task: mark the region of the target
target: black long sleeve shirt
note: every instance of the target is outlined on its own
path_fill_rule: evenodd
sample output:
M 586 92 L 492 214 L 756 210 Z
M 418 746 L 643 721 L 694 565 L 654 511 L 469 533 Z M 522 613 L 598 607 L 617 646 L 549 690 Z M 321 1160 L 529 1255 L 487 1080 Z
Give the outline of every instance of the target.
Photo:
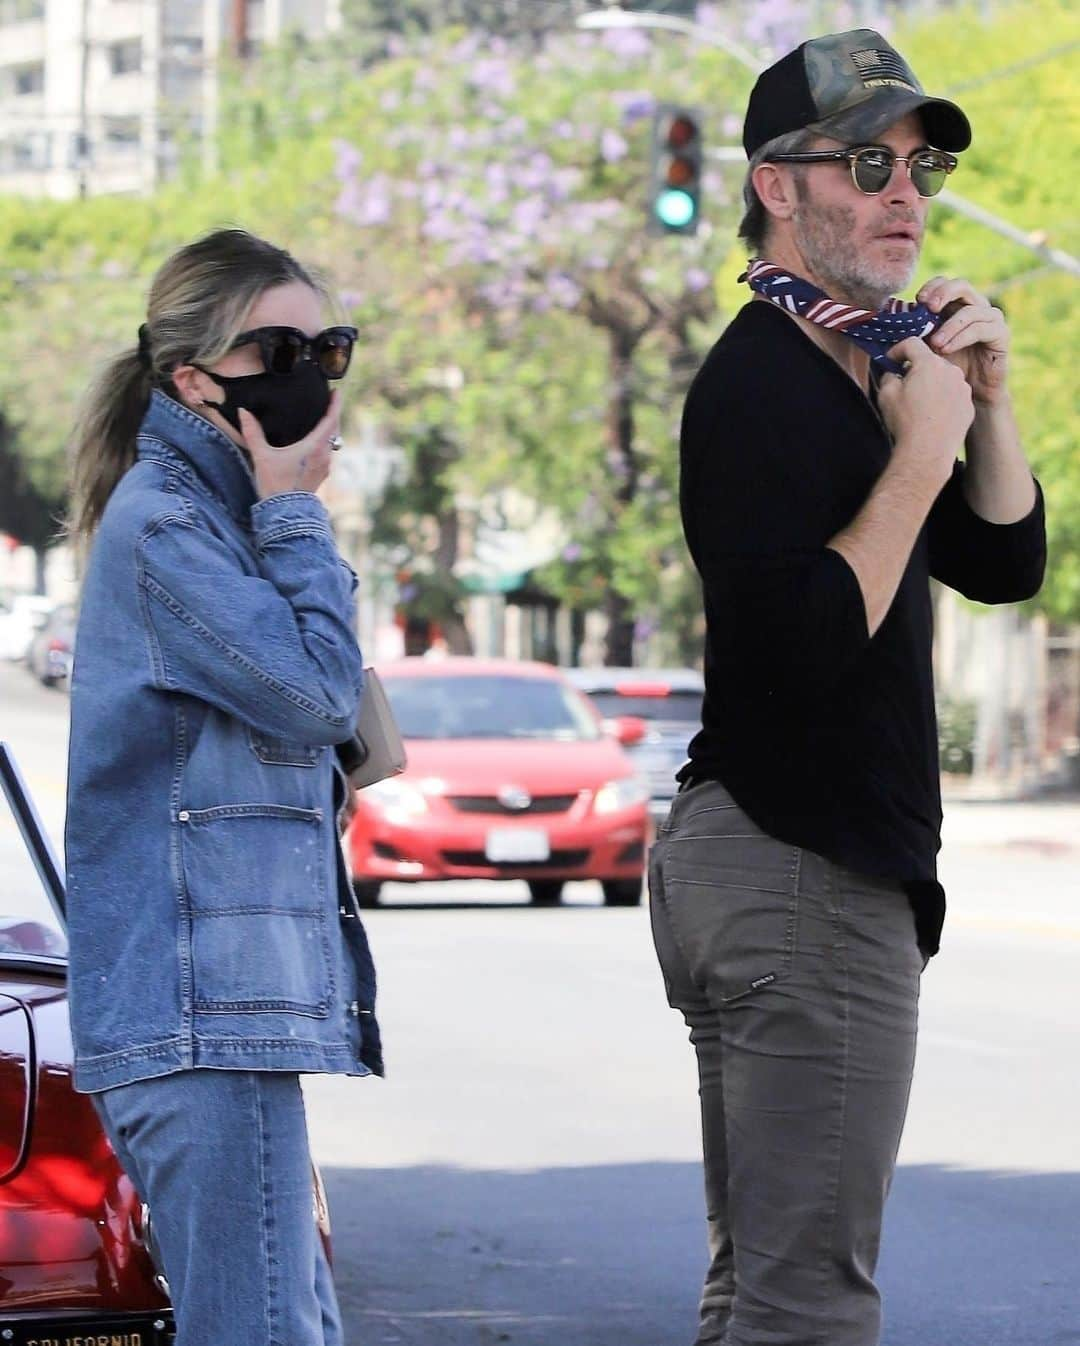
M 754 300 L 740 311 L 710 353 L 689 390 L 682 423 L 680 497 L 685 539 L 703 582 L 706 623 L 704 720 L 678 778 L 718 779 L 763 831 L 850 868 L 903 882 L 913 904 L 920 945 L 928 953 L 938 949 L 946 902 L 935 873 L 942 815 L 931 658 L 932 632 L 930 576 L 982 603 L 1014 602 L 1034 595 L 1042 582 L 1046 552 L 1042 490 L 1030 515 L 1011 525 L 994 525 L 973 512 L 964 495 L 964 464 L 959 461 L 920 531 L 889 612 L 871 638 L 858 579 L 844 558 L 825 544 L 855 519 L 890 458 L 891 440 L 873 404 L 849 376 L 785 314 L 771 304 Z

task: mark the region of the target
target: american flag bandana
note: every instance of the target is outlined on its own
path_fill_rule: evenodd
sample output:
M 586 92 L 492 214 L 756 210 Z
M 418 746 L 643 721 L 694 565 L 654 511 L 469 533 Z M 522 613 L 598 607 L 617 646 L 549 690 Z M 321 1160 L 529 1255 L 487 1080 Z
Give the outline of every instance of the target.
M 932 313 L 925 305 L 891 298 L 879 312 L 858 308 L 833 300 L 813 284 L 763 260 L 752 260 L 740 279 L 765 298 L 789 312 L 828 329 L 842 332 L 870 354 L 873 364 L 882 372 L 903 374 L 902 368 L 885 353 L 899 342 L 913 336 L 924 338 L 934 331 L 942 320 L 942 315 Z

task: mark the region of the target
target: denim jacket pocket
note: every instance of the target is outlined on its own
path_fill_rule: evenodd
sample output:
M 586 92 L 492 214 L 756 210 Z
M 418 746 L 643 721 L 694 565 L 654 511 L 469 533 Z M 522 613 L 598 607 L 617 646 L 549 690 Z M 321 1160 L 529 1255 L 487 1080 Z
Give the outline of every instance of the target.
M 309 767 L 314 767 L 318 762 L 321 749 L 316 745 L 310 745 L 270 736 L 258 730 L 249 727 L 248 733 L 250 746 L 258 759 L 264 764 Z
M 327 897 L 321 810 L 266 804 L 233 804 L 204 809 L 179 811 L 182 865 L 191 923 L 194 1010 L 201 1012 L 287 1011 L 321 1019 L 328 1015 L 334 991 L 332 954 L 327 919 Z M 257 857 L 257 874 L 253 877 L 253 857 Z

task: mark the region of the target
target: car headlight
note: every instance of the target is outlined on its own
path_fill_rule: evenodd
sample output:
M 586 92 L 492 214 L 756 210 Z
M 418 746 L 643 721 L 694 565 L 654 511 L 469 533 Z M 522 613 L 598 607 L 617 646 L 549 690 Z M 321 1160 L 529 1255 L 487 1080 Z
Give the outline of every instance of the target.
M 363 790 L 364 797 L 375 805 L 390 821 L 405 823 L 428 812 L 428 803 L 422 791 L 410 782 L 392 777 L 374 783 Z
M 594 811 L 598 814 L 607 814 L 614 813 L 648 800 L 649 794 L 646 783 L 635 774 L 607 782 L 597 791 L 594 801 Z

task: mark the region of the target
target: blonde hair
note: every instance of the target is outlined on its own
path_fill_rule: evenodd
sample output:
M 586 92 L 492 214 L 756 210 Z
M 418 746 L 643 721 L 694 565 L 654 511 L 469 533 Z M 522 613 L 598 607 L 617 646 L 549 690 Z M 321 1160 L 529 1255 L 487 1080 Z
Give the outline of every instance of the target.
M 299 280 L 327 299 L 326 284 L 309 272 L 286 251 L 242 229 L 219 229 L 178 250 L 158 269 L 149 292 L 146 321 L 138 343 L 107 363 L 88 390 L 76 428 L 72 450 L 71 503 L 68 531 L 79 547 L 89 543 L 114 489 L 135 460 L 136 437 L 155 386 L 175 397 L 170 373 L 177 365 L 194 362 L 212 365 L 226 354 L 255 302 L 265 290 Z

